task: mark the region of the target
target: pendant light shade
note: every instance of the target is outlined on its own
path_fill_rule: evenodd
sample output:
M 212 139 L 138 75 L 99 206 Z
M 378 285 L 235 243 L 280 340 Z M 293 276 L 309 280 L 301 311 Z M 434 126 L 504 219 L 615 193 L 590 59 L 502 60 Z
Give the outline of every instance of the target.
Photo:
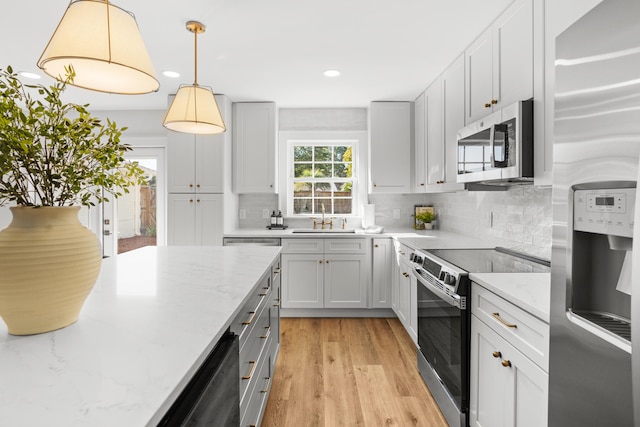
M 186 26 L 189 31 L 194 33 L 194 76 L 194 84 L 189 86 L 185 85 L 181 86 L 175 96 L 165 116 L 163 124 L 168 129 L 179 132 L 198 134 L 215 134 L 225 132 L 226 128 L 213 92 L 211 88 L 198 85 L 197 80 L 197 34 L 205 32 L 205 25 L 195 21 L 189 21 Z
M 74 0 L 70 4 L 39 60 L 38 65 L 44 72 L 55 78 L 65 78 L 65 67 L 72 66 L 76 74 L 72 85 L 83 88 L 104 92 L 120 94 L 142 94 L 158 91 L 159 83 L 155 76 L 155 71 L 147 52 L 134 16 L 130 13 L 104 0 Z

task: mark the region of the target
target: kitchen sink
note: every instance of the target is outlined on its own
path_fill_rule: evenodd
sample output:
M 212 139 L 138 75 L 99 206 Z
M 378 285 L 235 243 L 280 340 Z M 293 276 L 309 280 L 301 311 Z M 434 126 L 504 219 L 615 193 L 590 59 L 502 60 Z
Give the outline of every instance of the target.
M 323 233 L 332 234 L 338 234 L 351 233 L 351 234 L 355 233 L 355 229 L 294 229 L 293 228 L 292 233 L 306 233 L 325 234 Z

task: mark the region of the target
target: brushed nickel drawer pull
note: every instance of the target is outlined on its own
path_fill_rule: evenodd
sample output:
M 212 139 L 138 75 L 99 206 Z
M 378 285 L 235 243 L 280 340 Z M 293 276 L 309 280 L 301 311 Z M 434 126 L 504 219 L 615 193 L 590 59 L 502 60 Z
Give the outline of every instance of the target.
M 248 320 L 243 322 L 242 324 L 245 325 L 250 325 L 253 321 L 255 317 L 256 313 L 257 312 L 253 311 L 249 313 L 251 314 Z
M 251 366 L 250 370 L 248 374 L 248 375 L 242 377 L 243 380 L 247 380 L 251 379 L 252 376 L 256 365 L 256 361 L 252 361 L 254 360 L 250 361 L 249 362 L 249 363 Z
M 493 317 L 505 326 L 509 328 L 517 328 L 517 325 L 506 322 L 505 320 L 501 318 L 499 313 L 497 312 L 495 313 L 493 313 L 492 316 Z

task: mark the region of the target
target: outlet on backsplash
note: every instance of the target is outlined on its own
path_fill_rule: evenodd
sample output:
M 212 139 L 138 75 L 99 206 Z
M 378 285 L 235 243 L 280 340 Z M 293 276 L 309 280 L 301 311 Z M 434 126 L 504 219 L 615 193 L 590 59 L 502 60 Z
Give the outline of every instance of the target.
M 239 209 L 239 219 L 246 219 L 246 209 Z
M 263 209 L 262 212 L 262 218 L 265 219 L 269 219 L 271 215 L 269 209 Z

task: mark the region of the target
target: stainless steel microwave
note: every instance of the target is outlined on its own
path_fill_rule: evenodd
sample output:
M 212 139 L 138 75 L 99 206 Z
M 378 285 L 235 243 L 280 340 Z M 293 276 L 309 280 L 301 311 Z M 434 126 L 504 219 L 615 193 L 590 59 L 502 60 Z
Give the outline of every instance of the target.
M 457 138 L 457 183 L 479 183 L 491 185 L 506 185 L 528 183 L 533 183 L 533 102 L 531 99 L 510 105 L 458 131 Z

